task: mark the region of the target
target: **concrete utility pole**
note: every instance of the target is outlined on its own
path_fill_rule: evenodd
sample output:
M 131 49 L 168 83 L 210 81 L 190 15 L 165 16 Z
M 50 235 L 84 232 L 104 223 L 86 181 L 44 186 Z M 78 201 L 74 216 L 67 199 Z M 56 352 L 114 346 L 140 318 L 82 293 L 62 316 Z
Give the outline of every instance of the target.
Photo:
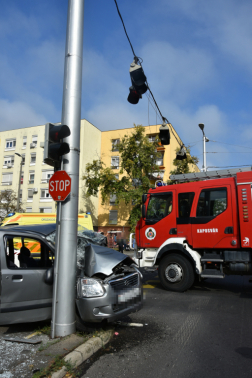
M 71 135 L 63 140 L 70 145 L 70 153 L 63 157 L 63 168 L 69 175 L 72 181 L 71 194 L 62 204 L 60 226 L 58 264 L 59 264 L 56 300 L 55 331 L 55 336 L 65 336 L 75 332 L 75 301 L 76 267 L 77 235 L 78 211 L 79 173 L 80 133 L 81 107 L 82 71 L 83 49 L 84 4 L 84 0 L 69 0 L 68 7 L 67 32 L 66 41 L 64 79 L 63 95 L 62 114 L 61 123 L 70 127 Z
M 204 130 L 204 124 L 202 123 L 198 125 L 202 131 L 203 135 L 203 161 L 202 172 L 206 172 L 207 171 L 206 162 L 206 147 L 205 143 L 210 141 L 209 140 L 205 135 Z

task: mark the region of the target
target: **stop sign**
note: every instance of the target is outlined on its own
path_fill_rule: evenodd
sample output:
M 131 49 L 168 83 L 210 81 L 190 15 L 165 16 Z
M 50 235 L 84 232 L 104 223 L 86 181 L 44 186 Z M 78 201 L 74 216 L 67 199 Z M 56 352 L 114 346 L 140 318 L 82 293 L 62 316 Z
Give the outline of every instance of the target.
M 71 179 L 67 172 L 63 171 L 56 171 L 53 175 L 49 180 L 49 192 L 52 197 L 55 201 L 64 201 L 70 193 L 71 191 Z

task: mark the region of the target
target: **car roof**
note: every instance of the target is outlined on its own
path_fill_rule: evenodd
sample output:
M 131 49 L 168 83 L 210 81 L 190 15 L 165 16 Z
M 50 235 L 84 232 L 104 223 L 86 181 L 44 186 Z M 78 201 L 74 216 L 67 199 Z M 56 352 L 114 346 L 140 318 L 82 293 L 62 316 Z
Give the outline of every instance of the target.
M 56 223 L 48 223 L 46 224 L 24 225 L 3 226 L 1 227 L 0 228 L 1 231 L 4 231 L 9 232 L 7 231 L 14 232 L 29 232 L 38 234 L 46 236 L 56 230 Z

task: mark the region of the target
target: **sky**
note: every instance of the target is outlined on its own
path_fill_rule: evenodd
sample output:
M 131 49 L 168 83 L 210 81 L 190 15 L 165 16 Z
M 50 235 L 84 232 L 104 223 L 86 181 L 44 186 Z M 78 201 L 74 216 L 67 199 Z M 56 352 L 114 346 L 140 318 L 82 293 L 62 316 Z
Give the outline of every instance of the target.
M 150 87 L 163 116 L 167 118 L 178 133 L 184 144 L 191 147 L 191 153 L 199 158 L 199 168 L 202 168 L 203 152 L 202 132 L 198 126 L 199 122 L 205 124 L 205 133 L 209 140 L 206 144 L 207 168 L 218 167 L 252 165 L 252 98 L 250 94 L 252 90 L 252 2 L 248 0 L 214 0 L 210 2 L 201 0 L 117 0 L 119 8 L 136 55 L 143 60 L 142 65 Z M 0 131 L 40 125 L 49 122 L 55 123 L 61 120 L 66 29 L 68 0 L 0 0 L 0 42 L 1 46 L 0 61 Z M 113 0 L 85 0 L 82 93 L 82 116 L 102 131 L 132 127 L 136 124 L 149 125 L 160 124 L 160 117 L 145 94 L 136 106 L 127 102 L 130 83 L 129 67 L 134 58 Z

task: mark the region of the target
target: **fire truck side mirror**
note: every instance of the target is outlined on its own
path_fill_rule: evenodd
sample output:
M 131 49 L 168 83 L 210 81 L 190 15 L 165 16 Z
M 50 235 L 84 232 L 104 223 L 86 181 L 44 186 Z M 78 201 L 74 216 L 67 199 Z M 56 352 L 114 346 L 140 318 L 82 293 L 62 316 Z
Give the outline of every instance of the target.
M 142 197 L 142 203 L 144 204 L 145 203 L 147 199 L 147 195 L 145 194 L 143 194 Z
M 142 218 L 146 218 L 146 209 L 144 203 L 142 206 Z

